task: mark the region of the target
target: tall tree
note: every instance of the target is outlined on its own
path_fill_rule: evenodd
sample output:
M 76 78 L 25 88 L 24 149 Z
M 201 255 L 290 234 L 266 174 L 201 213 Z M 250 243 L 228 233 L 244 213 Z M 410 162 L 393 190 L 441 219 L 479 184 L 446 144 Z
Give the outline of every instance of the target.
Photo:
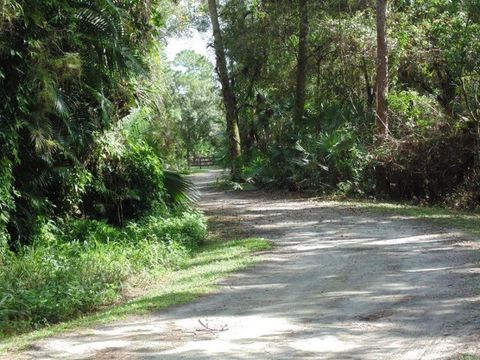
M 379 143 L 383 143 L 388 134 L 388 119 L 386 98 L 388 94 L 388 59 L 387 36 L 387 28 L 386 24 L 387 14 L 387 0 L 377 0 L 376 11 L 377 35 L 377 69 L 376 92 L 376 113 L 375 111 L 377 134 L 377 140 Z
M 307 56 L 308 28 L 308 17 L 307 0 L 298 0 L 300 21 L 299 28 L 299 40 L 298 53 L 297 74 L 296 89 L 295 106 L 294 119 L 296 127 L 300 125 L 304 114 L 305 100 L 306 74 Z
M 234 93 L 233 92 L 227 68 L 226 59 L 222 33 L 220 28 L 216 0 L 208 0 L 209 11 L 212 25 L 214 40 L 214 46 L 216 58 L 216 62 L 217 70 L 222 88 L 223 101 L 226 111 L 227 130 L 229 141 L 231 161 L 231 175 L 232 179 L 238 179 L 240 176 L 240 168 L 239 164 L 241 153 L 241 144 L 238 123 L 238 118 Z
M 376 11 L 377 33 L 377 58 L 376 101 L 376 109 L 375 113 L 376 125 L 376 139 L 378 146 L 384 143 L 389 131 L 388 126 L 387 102 L 388 88 L 388 59 L 387 36 L 387 28 L 386 24 L 387 14 L 387 0 L 377 0 Z M 376 167 L 376 192 L 379 194 L 387 194 L 389 189 L 389 184 L 386 175 L 384 164 L 378 163 Z

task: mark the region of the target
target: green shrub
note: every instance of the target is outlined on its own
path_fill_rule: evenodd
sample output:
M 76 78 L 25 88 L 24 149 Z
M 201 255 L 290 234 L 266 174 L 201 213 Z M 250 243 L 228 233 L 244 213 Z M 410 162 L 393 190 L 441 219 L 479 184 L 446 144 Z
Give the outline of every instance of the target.
M 414 90 L 394 90 L 389 93 L 388 100 L 389 108 L 391 119 L 391 130 L 398 136 L 403 136 L 413 132 L 426 135 L 431 131 L 431 126 L 445 120 L 445 116 L 440 106 L 434 96 L 422 95 Z
M 96 242 L 107 243 L 110 241 L 117 241 L 124 238 L 124 232 L 119 228 L 106 223 L 105 221 L 97 220 L 72 220 L 63 229 L 64 233 L 62 234 L 65 241 L 70 241 L 72 240 L 82 242 Z
M 110 133 L 99 141 L 93 173 L 95 177 L 84 198 L 84 207 L 87 215 L 97 219 L 104 219 L 113 224 L 122 225 L 130 220 L 137 219 L 150 212 L 155 208 L 165 207 L 166 192 L 164 186 L 164 175 L 161 161 L 146 143 L 129 141 L 120 134 Z
M 132 222 L 123 228 L 116 228 L 102 221 L 88 220 L 78 220 L 65 224 L 47 221 L 39 230 L 31 246 L 22 247 L 18 253 L 7 253 L 4 262 L 0 267 L 0 334 L 6 334 L 25 331 L 72 318 L 78 315 L 112 303 L 120 298 L 126 281 L 136 276 L 147 277 L 169 268 L 176 268 L 182 265 L 189 255 L 189 251 L 198 245 L 205 237 L 207 233 L 206 222 L 200 214 L 186 212 L 176 217 L 165 219 L 155 216 L 150 216 L 138 222 Z
M 360 138 L 354 129 L 345 126 L 335 130 L 322 132 L 318 138 L 310 138 L 307 146 L 310 154 L 310 162 L 314 164 L 321 164 L 315 168 L 311 168 L 306 175 L 309 187 L 319 188 L 334 189 L 342 193 L 357 194 L 363 192 L 361 181 L 362 175 L 368 162 L 369 156 Z
M 166 219 L 159 221 L 157 217 L 151 216 L 144 220 L 143 224 L 139 227 L 135 224 L 135 228 L 140 228 L 140 232 L 133 231 L 136 237 L 141 236 L 148 237 L 156 241 L 162 241 L 172 245 L 178 246 L 179 245 L 189 250 L 197 247 L 207 235 L 207 226 L 203 218 L 199 213 L 191 212 L 186 212 L 179 216 Z M 133 225 L 129 225 L 127 229 L 131 230 Z
M 363 145 L 355 131 L 347 126 L 313 135 L 303 135 L 301 139 L 288 146 L 272 145 L 266 155 L 260 154 L 250 161 L 251 165 L 246 168 L 246 174 L 258 183 L 264 185 L 271 184 L 293 190 L 312 190 L 324 192 L 331 192 L 338 191 L 351 194 L 365 193 L 365 191 L 361 183 L 364 171 L 371 157 Z

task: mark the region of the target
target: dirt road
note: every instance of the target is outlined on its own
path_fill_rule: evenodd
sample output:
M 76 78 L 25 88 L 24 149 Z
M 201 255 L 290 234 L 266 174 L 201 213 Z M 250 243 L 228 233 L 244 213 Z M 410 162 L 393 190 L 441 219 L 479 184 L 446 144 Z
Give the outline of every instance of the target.
M 218 173 L 213 171 L 195 176 L 203 191 L 202 208 L 228 231 L 233 222 L 253 235 L 271 239 L 277 246 L 265 256 L 265 262 L 223 281 L 218 292 L 189 304 L 158 313 L 47 340 L 38 344 L 26 356 L 37 359 L 259 359 L 463 359 L 465 355 L 480 355 L 480 320 L 479 245 L 468 236 L 421 221 L 389 215 L 379 215 L 337 204 L 312 201 L 307 199 L 285 199 L 280 196 L 258 192 L 224 192 L 213 189 L 210 184 Z

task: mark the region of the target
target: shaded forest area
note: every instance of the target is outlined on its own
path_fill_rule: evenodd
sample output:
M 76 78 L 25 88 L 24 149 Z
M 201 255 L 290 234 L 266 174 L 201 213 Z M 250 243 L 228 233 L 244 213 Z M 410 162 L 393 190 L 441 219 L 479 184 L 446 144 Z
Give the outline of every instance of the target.
M 243 166 L 243 173 L 236 173 L 233 177 L 252 180 L 260 184 L 297 190 L 313 190 L 328 193 L 334 192 L 354 196 L 371 196 L 446 204 L 455 207 L 473 209 L 477 207 L 480 199 L 478 159 L 479 123 L 478 85 L 479 75 L 480 4 L 476 1 L 381 1 L 232 1 L 224 2 L 219 11 L 230 82 L 236 103 L 236 111 L 242 155 L 238 157 Z M 231 150 L 232 157 L 239 151 Z

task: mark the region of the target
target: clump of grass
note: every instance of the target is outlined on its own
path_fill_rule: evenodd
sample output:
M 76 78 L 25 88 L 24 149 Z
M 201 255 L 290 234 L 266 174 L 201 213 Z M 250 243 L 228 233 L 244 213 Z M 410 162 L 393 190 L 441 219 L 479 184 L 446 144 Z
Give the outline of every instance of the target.
M 241 270 L 257 261 L 258 257 L 249 256 L 250 253 L 271 249 L 271 243 L 264 239 L 258 238 L 245 239 L 226 242 L 212 241 L 206 243 L 192 252 L 190 257 L 185 260 L 179 268 L 175 269 L 171 268 L 157 274 L 157 285 L 151 287 L 145 295 L 117 305 L 90 315 L 85 315 L 74 320 L 43 328 L 39 330 L 22 335 L 4 339 L 0 346 L 0 353 L 24 348 L 39 339 L 82 326 L 111 322 L 122 318 L 128 315 L 138 315 L 162 309 L 172 305 L 176 305 L 188 302 L 207 293 L 214 291 L 216 282 L 221 278 L 235 271 Z

